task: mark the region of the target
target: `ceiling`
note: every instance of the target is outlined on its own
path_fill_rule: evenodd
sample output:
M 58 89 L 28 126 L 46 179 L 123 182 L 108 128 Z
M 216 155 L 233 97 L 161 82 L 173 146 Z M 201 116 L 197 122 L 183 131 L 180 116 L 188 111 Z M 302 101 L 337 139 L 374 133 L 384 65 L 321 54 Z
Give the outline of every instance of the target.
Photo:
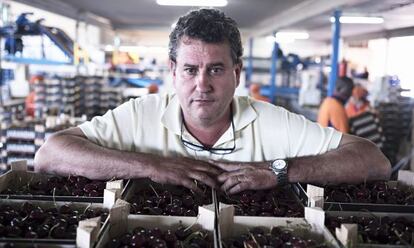
M 288 29 L 303 30 L 310 32 L 311 38 L 317 40 L 329 40 L 331 36 L 331 26 L 329 19 L 335 9 L 339 8 L 346 14 L 382 16 L 385 18 L 385 23 L 378 25 L 341 25 L 341 35 L 346 38 L 361 37 L 368 35 L 386 36 L 390 34 L 389 30 L 402 29 L 405 33 L 414 35 L 414 8 L 414 0 L 254 0 L 228 0 L 229 4 L 221 9 L 228 15 L 235 19 L 246 36 L 262 36 L 270 34 L 276 30 Z M 176 21 L 179 16 L 185 14 L 192 7 L 170 7 L 157 5 L 154 0 L 26 0 L 16 0 L 16 1 L 47 10 L 55 13 L 109 27 L 115 30 L 169 30 L 172 23 Z

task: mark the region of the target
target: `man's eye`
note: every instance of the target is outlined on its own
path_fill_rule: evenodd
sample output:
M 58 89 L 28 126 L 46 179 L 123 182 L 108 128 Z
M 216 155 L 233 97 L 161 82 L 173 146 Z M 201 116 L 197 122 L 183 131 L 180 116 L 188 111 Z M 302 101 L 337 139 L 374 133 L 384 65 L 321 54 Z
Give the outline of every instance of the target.
M 197 72 L 198 71 L 194 68 L 185 68 L 184 70 L 187 74 L 191 75 L 195 75 Z
M 214 67 L 210 69 L 210 73 L 213 75 L 218 74 L 220 74 L 224 71 L 223 68 L 219 67 Z

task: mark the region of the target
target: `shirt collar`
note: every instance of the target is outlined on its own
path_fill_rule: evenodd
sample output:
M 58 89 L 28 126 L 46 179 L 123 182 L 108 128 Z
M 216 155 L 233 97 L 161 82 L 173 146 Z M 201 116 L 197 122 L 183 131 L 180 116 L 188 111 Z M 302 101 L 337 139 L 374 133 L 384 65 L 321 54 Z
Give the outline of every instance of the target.
M 252 107 L 251 103 L 250 98 L 246 97 L 234 96 L 232 104 L 233 110 L 233 119 L 236 133 L 248 125 L 252 122 L 257 118 L 257 114 L 256 110 Z M 167 105 L 161 118 L 162 124 L 170 131 L 178 135 L 182 134 L 181 133 L 182 117 L 181 112 L 181 108 L 176 93 L 167 98 Z M 225 132 L 219 140 L 217 144 L 225 142 L 229 139 L 233 139 L 232 134 L 232 130 L 229 132 Z M 231 129 L 231 124 L 229 128 Z

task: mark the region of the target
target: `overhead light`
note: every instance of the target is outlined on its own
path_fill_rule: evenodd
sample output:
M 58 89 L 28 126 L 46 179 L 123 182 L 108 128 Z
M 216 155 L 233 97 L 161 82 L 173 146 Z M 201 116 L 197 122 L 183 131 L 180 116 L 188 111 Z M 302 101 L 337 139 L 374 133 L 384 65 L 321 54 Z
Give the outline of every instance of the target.
M 114 50 L 114 47 L 111 45 L 106 45 L 104 48 L 105 51 L 109 52 Z
M 299 32 L 285 31 L 281 31 L 276 33 L 276 39 L 295 39 L 293 40 L 302 39 L 307 39 L 309 38 L 309 34 L 306 32 Z
M 229 1 L 225 0 L 158 0 L 156 1 L 158 5 L 178 6 L 195 6 L 214 7 L 223 7 L 227 5 Z
M 384 18 L 380 17 L 375 17 L 357 16 L 341 16 L 339 20 L 341 22 L 339 23 L 352 24 L 380 24 L 384 22 Z M 335 18 L 334 17 L 330 17 L 330 21 L 333 23 L 335 20 Z
M 295 39 L 287 37 L 279 38 L 274 37 L 276 36 L 267 36 L 266 39 L 266 41 L 272 43 L 276 42 L 280 44 L 285 44 L 294 43 L 295 41 Z

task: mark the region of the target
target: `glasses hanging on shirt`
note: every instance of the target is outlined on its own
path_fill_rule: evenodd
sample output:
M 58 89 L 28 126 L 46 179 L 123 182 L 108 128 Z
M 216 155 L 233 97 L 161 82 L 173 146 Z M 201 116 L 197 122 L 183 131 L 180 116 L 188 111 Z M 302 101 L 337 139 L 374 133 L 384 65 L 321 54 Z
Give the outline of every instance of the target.
M 195 144 L 191 142 L 184 139 L 183 137 L 184 121 L 182 121 L 180 139 L 184 146 L 194 151 L 198 152 L 203 151 L 207 151 L 213 154 L 220 155 L 226 155 L 231 153 L 235 150 L 236 146 L 235 133 L 235 129 L 233 121 L 233 117 L 232 116 L 231 123 L 233 135 L 233 143 L 232 147 L 228 148 L 213 148 L 215 147 L 210 148 L 197 144 Z

